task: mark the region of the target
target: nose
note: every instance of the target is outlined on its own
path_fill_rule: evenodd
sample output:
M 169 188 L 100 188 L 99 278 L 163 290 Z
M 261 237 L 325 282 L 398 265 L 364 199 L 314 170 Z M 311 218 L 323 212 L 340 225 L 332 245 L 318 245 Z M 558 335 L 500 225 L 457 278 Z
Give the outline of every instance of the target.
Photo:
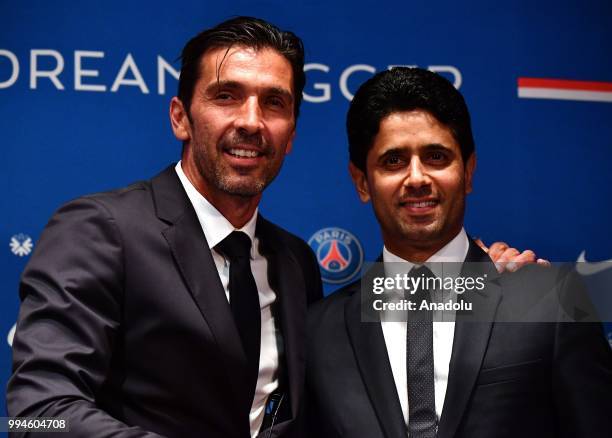
M 413 156 L 410 161 L 408 168 L 408 173 L 405 179 L 404 183 L 405 187 L 418 189 L 426 186 L 430 184 L 430 180 L 424 165 L 418 156 Z
M 235 124 L 236 128 L 246 134 L 250 135 L 259 132 L 263 127 L 263 117 L 257 96 L 246 99 L 240 108 L 239 113 L 235 120 Z

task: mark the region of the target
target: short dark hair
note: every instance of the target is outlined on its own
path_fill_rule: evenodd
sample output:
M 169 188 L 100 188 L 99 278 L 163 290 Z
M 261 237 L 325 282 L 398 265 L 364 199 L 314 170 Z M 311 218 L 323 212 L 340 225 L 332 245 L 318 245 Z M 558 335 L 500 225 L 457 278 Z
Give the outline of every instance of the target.
M 258 49 L 272 48 L 287 59 L 291 65 L 293 73 L 294 109 L 294 115 L 297 121 L 302 97 L 302 92 L 305 84 L 304 61 L 304 51 L 303 44 L 300 38 L 290 31 L 282 31 L 275 26 L 261 19 L 244 16 L 240 16 L 223 22 L 212 28 L 203 31 L 188 41 L 181 53 L 181 70 L 178 85 L 178 97 L 182 102 L 188 114 L 189 112 L 195 85 L 199 78 L 201 57 L 209 50 L 215 48 L 230 47 L 237 45 Z
M 441 123 L 450 129 L 455 139 L 459 143 L 464 164 L 473 153 L 475 146 L 472 132 L 469 112 L 463 97 L 447 79 L 433 72 L 418 68 L 397 67 L 377 74 L 360 86 L 351 103 L 347 116 L 347 129 L 350 160 L 358 168 L 365 172 L 367 155 L 379 130 L 381 120 L 392 113 L 419 109 L 429 112 Z

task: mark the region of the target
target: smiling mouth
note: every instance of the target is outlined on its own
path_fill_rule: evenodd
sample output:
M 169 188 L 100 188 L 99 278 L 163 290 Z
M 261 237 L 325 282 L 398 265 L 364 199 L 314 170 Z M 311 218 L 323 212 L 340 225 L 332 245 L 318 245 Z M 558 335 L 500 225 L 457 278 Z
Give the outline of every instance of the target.
M 230 155 L 231 155 L 235 157 L 242 158 L 255 158 L 259 157 L 263 155 L 263 153 L 255 150 L 236 148 L 232 148 L 227 151 Z
M 411 202 L 410 201 L 403 203 L 407 206 L 413 208 L 425 208 L 432 207 L 438 204 L 438 202 L 436 201 L 417 201 Z
M 434 208 L 439 204 L 439 201 L 434 199 L 430 199 L 428 200 L 407 200 L 400 203 L 401 207 L 407 209 L 410 213 L 415 214 L 427 214 L 431 213 Z

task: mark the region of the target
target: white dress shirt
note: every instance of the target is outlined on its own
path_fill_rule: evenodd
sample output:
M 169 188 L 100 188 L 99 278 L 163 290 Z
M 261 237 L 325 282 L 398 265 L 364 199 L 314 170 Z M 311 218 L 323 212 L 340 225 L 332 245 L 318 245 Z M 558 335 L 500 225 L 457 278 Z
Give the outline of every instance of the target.
M 449 368 L 454 336 L 454 314 L 447 312 L 442 317 L 434 311 L 433 335 L 434 377 L 436 414 L 439 420 L 441 415 L 447 387 Z M 409 417 L 408 399 L 406 353 L 406 342 L 407 326 L 406 322 L 392 322 L 383 320 L 381 324 L 394 379 L 406 425 Z M 463 228 L 454 239 L 427 260 L 427 262 L 458 262 L 444 265 L 444 273 L 440 271 L 442 265 L 434 265 L 430 266 L 433 273 L 439 278 L 455 277 L 460 274 L 461 266 L 459 262 L 464 262 L 469 248 L 469 241 L 466 233 Z M 386 277 L 408 273 L 415 265 L 393 254 L 385 247 L 383 251 L 383 260 L 385 264 Z
M 249 417 L 251 436 L 256 437 L 261 427 L 265 412 L 265 407 L 268 396 L 278 388 L 278 377 L 277 373 L 279 365 L 279 349 L 282 344 L 282 339 L 271 310 L 277 296 L 269 284 L 267 276 L 267 261 L 259 251 L 259 241 L 255 234 L 256 222 L 258 213 L 257 209 L 251 219 L 239 230 L 247 234 L 251 240 L 251 268 L 258 292 L 261 311 L 261 340 L 259 370 L 255 394 Z M 228 301 L 230 297 L 228 288 L 229 280 L 229 261 L 213 248 L 232 232 L 237 230 L 205 197 L 201 195 L 188 179 L 182 169 L 180 160 L 175 169 L 177 174 L 194 208 L 209 247 Z

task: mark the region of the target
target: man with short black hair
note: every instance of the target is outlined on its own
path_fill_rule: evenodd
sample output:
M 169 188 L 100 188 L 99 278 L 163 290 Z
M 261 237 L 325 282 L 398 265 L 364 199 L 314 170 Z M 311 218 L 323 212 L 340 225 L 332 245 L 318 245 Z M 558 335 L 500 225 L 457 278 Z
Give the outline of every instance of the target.
M 469 112 L 461 94 L 443 77 L 418 68 L 396 68 L 378 74 L 359 87 L 347 115 L 351 175 L 361 201 L 371 202 L 382 233 L 384 266 L 376 265 L 361 279 L 311 307 L 308 318 L 307 371 L 308 426 L 312 437 L 385 438 L 606 437 L 612 433 L 612 353 L 604 339 L 601 324 L 594 322 L 568 322 L 566 298 L 584 297 L 574 275 L 535 265 L 501 276 L 485 252 L 469 238 L 463 227 L 466 195 L 471 192 L 476 161 Z M 424 289 L 423 284 L 441 284 L 447 280 L 476 281 L 480 279 L 485 288 L 465 292 L 455 289 L 446 298 L 439 285 Z M 392 283 L 385 298 L 372 288 L 371 278 L 386 280 L 406 279 L 406 283 Z M 588 301 L 573 301 L 584 305 L 581 309 L 590 309 Z

